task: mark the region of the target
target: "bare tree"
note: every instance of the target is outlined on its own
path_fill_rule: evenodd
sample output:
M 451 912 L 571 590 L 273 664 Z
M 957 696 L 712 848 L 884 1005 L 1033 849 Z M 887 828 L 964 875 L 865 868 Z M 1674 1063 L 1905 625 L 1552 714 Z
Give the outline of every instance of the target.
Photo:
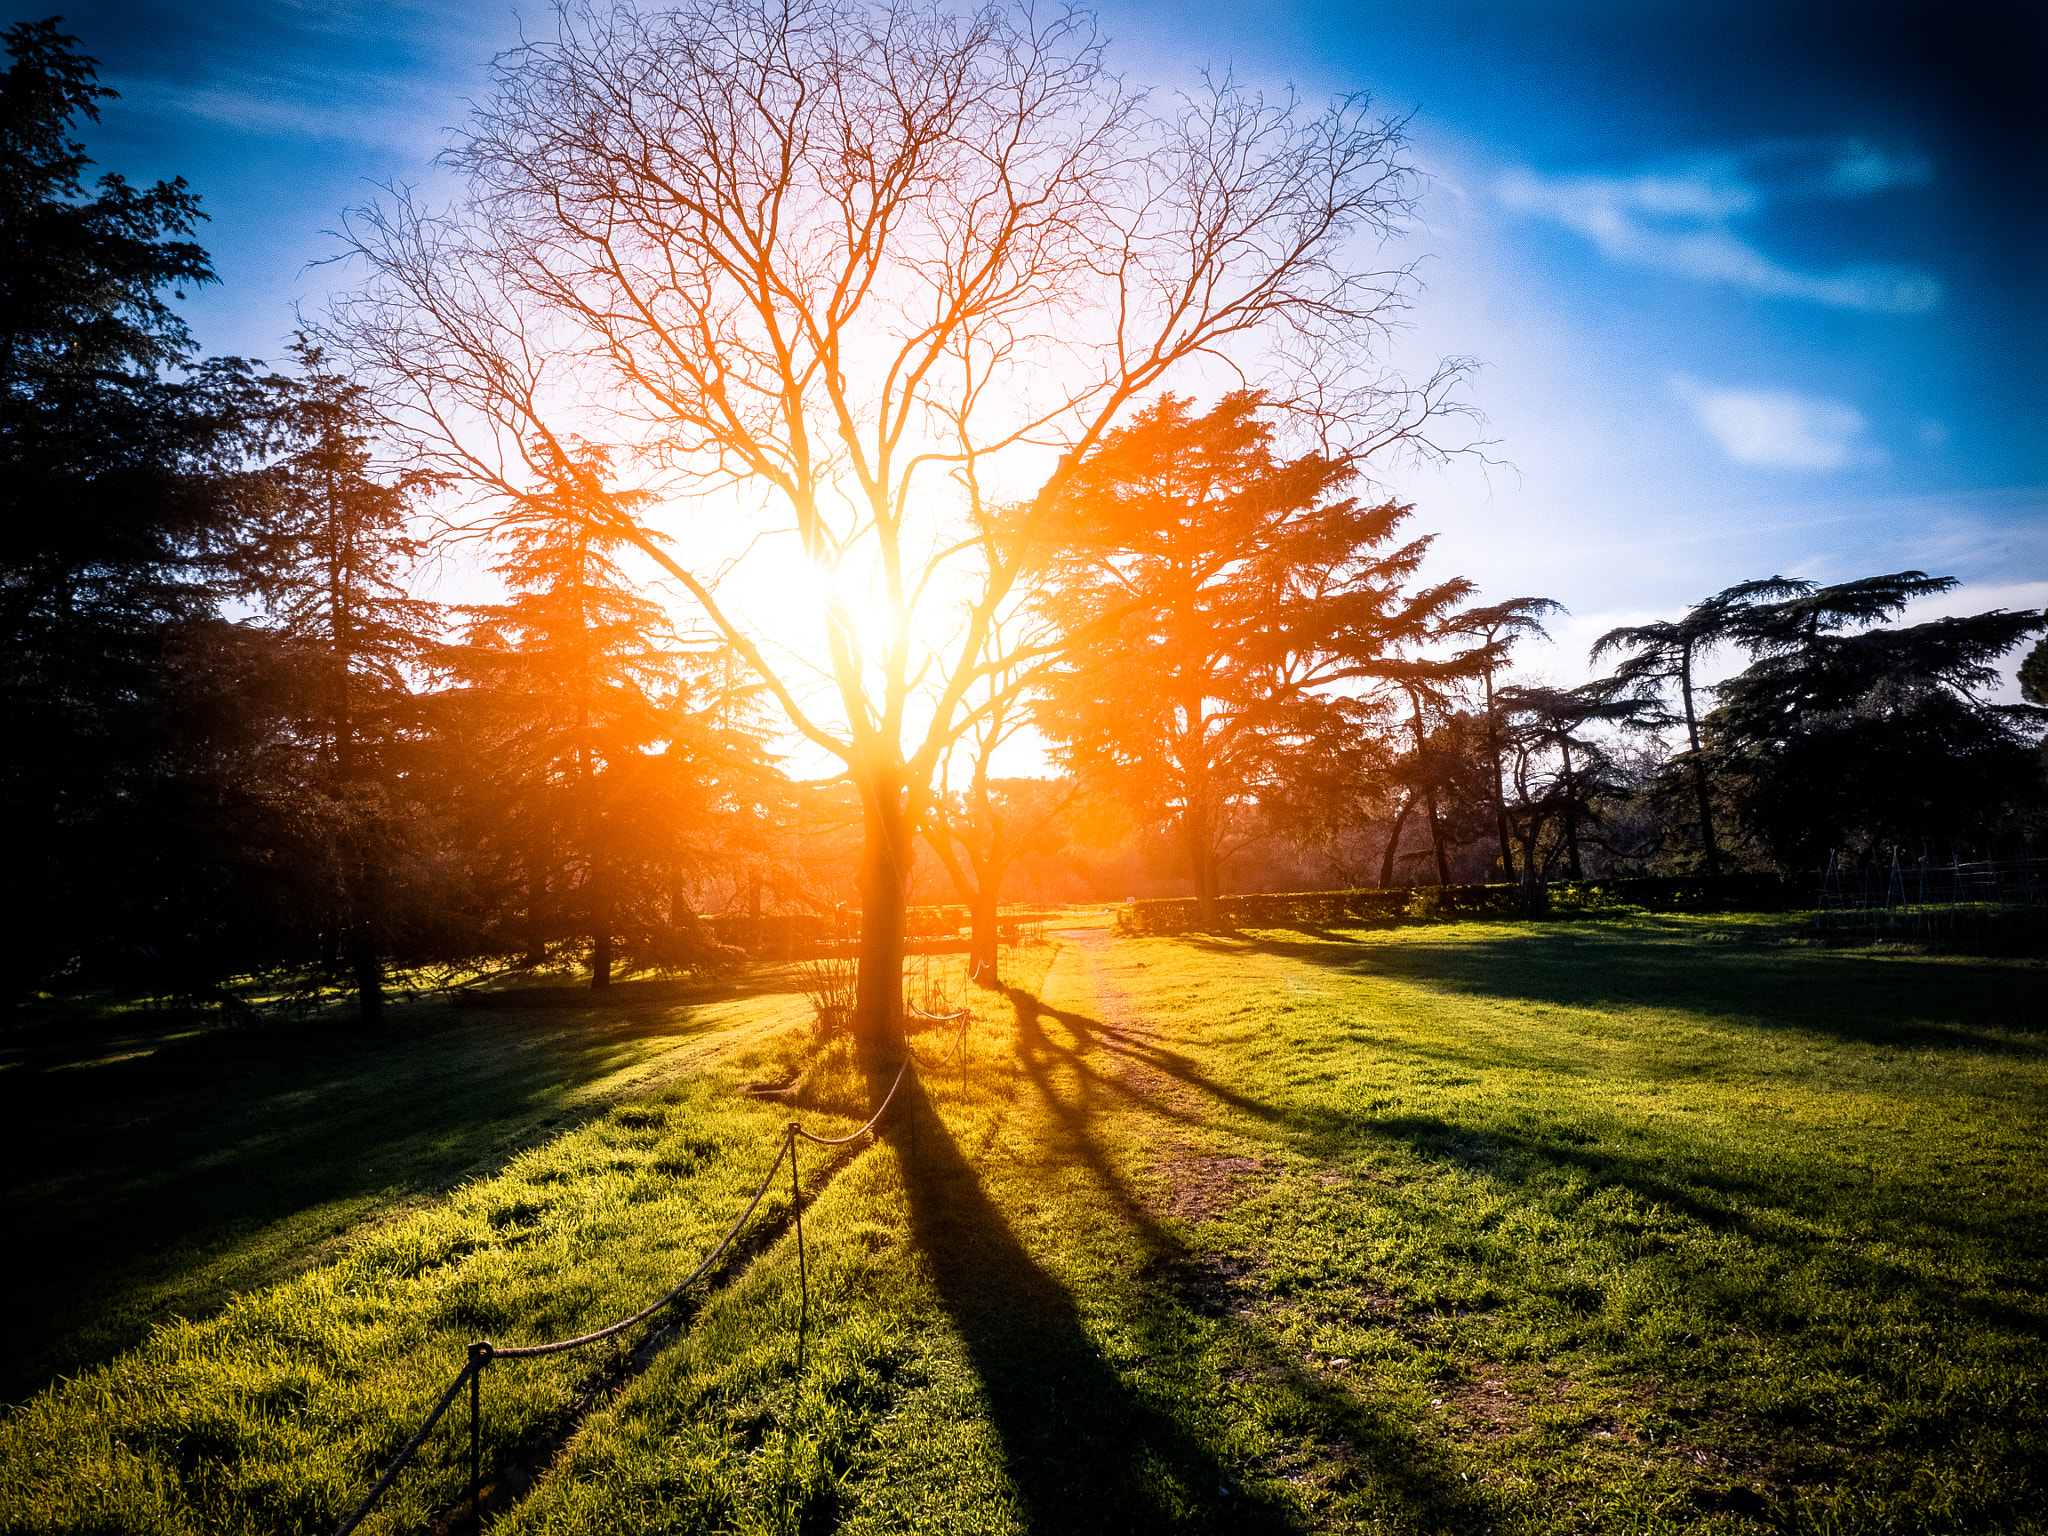
M 965 789 L 951 792 L 942 778 L 938 793 L 931 797 L 924 827 L 924 838 L 946 870 L 959 896 L 968 904 L 971 921 L 969 978 L 982 986 L 999 987 L 999 906 L 1004 880 L 1017 861 L 1080 796 L 1084 783 L 1073 775 L 1056 781 L 1000 781 L 990 774 L 995 752 L 1031 724 L 1025 701 L 1005 677 L 989 680 L 996 697 L 990 710 L 960 739 L 946 763 L 963 758 L 969 774 Z
M 1022 629 L 1001 656 L 988 643 L 1043 561 L 1052 512 L 1077 467 L 1139 397 L 1190 374 L 1258 379 L 1271 399 L 1355 459 L 1404 444 L 1424 450 L 1464 365 L 1409 388 L 1380 372 L 1379 344 L 1406 304 L 1409 270 L 1375 268 L 1374 254 L 1407 223 L 1415 187 L 1398 120 L 1374 118 L 1362 97 L 1311 110 L 1214 81 L 1163 110 L 1107 72 L 1091 15 L 1022 5 L 956 11 L 940 0 L 698 0 L 671 11 L 595 5 L 557 11 L 554 33 L 498 60 L 495 89 L 447 157 L 468 190 L 441 213 L 399 193 L 351 220 L 351 242 L 370 277 L 332 327 L 381 386 L 391 422 L 437 467 L 508 507 L 573 470 L 578 437 L 614 445 L 654 500 L 590 504 L 694 599 L 711 626 L 752 665 L 798 735 L 842 766 L 864 804 L 862 963 L 856 1031 L 871 1046 L 899 1028 L 904 886 L 943 755 L 992 708 L 985 678 L 1027 675 L 1047 644 Z M 695 561 L 655 523 L 686 499 L 718 515 L 779 521 L 835 593 L 822 601 L 816 675 L 735 605 L 710 556 Z M 877 617 L 863 630 L 845 594 L 857 585 Z

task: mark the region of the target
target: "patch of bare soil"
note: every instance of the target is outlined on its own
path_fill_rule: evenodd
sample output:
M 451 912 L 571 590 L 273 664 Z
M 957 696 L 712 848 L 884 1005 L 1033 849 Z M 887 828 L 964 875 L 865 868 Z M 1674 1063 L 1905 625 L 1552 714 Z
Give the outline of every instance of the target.
M 1281 1171 L 1275 1164 L 1249 1157 L 1198 1153 L 1180 1145 L 1172 1145 L 1151 1171 L 1167 1183 L 1157 1203 L 1161 1214 L 1203 1224 L 1223 1216 Z
M 1520 1433 L 1529 1426 L 1530 1403 L 1527 1398 L 1515 1392 L 1507 1374 L 1500 1366 L 1488 1363 L 1474 1367 L 1470 1381 L 1444 1388 L 1441 1395 L 1442 1405 L 1464 1424 L 1471 1433 L 1481 1440 L 1496 1440 Z

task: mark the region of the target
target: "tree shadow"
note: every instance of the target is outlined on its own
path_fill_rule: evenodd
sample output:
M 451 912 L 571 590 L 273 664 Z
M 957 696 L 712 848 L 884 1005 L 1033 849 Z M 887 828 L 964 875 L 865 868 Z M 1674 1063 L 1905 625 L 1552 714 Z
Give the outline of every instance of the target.
M 2039 1020 L 2040 967 L 2020 964 L 1959 964 L 1943 957 L 1851 950 L 1784 949 L 1750 937 L 1665 925 L 1646 941 L 1640 918 L 1623 934 L 1591 921 L 1467 937 L 1431 932 L 1427 942 L 1361 944 L 1337 933 L 1282 938 L 1270 931 L 1230 936 L 1191 936 L 1182 942 L 1215 954 L 1262 954 L 1299 961 L 1343 974 L 1397 981 L 1442 992 L 1583 1009 L 1646 1008 L 1733 1016 L 1746 1024 L 1824 1034 L 1865 1044 L 2038 1055 L 2048 1048 Z
M 989 1417 L 1030 1530 L 1050 1532 L 1290 1532 L 1316 1528 L 1254 1468 L 1234 1463 L 1216 1446 L 1211 1398 L 1219 1385 L 1176 1365 L 1204 1307 L 1197 1293 L 1210 1265 L 1150 1210 L 1096 1129 L 1110 1109 L 1142 1109 L 1170 1125 L 1197 1125 L 1200 1119 L 1089 1061 L 1094 1054 L 1129 1050 L 1140 1064 L 1263 1111 L 1200 1076 L 1191 1063 L 1078 1013 L 1048 1008 L 1032 995 L 1012 989 L 1020 1092 L 1036 1096 L 1053 1136 L 1038 1152 L 1049 1162 L 1080 1167 L 1135 1236 L 1142 1262 L 1122 1282 L 1151 1302 L 1119 1320 L 1140 1350 L 1123 1372 L 1091 1335 L 1075 1295 L 1026 1246 L 915 1080 L 907 1081 L 905 1178 L 913 1233 L 985 1393 Z M 1395 1413 L 1284 1361 L 1276 1341 L 1245 1319 L 1236 1320 L 1269 1363 L 1350 1456 L 1409 1511 L 1440 1522 L 1470 1503 L 1443 1450 Z M 1043 1243 L 1086 1241 L 1086 1233 L 1054 1231 Z M 1157 1357 L 1169 1374 L 1144 1380 L 1142 1366 Z
M 1133 1028 L 1111 1025 L 1013 993 L 1022 1029 L 1028 1014 L 1055 1021 L 1071 1033 L 1075 1044 L 1061 1047 L 1033 1022 L 1019 1040 L 1038 1060 L 1026 1069 L 1034 1083 L 1047 1083 L 1045 1059 L 1056 1056 L 1092 1084 L 1098 1098 L 1113 1095 L 1172 1121 L 1200 1124 L 1200 1114 L 1166 1104 L 1093 1067 L 1086 1058 L 1100 1049 L 1124 1053 L 1174 1082 L 1254 1117 L 1279 1144 L 1319 1162 L 1348 1162 L 1378 1145 L 1395 1144 L 1428 1166 L 1487 1176 L 1533 1193 L 1546 1184 L 1568 1181 L 1585 1195 L 1616 1186 L 1711 1230 L 1738 1235 L 1758 1248 L 1794 1259 L 1825 1258 L 1843 1290 L 1877 1297 L 1912 1292 L 1936 1310 L 1965 1315 L 2023 1335 L 2036 1329 L 2035 1313 L 1987 1292 L 1979 1281 L 1892 1259 L 1879 1249 L 1844 1250 L 1826 1223 L 1812 1227 L 1812 1218 L 1842 1216 L 1845 1199 L 1876 1223 L 1905 1222 L 1923 1231 L 1914 1246 L 1945 1250 L 1958 1240 L 1986 1241 L 2003 1250 L 2015 1245 L 1998 1212 L 1923 1199 L 1903 1211 L 1893 1193 L 1875 1185 L 1865 1196 L 1845 1192 L 1825 1177 L 1789 1184 L 1746 1165 L 1702 1166 L 1651 1132 L 1648 1143 L 1635 1149 L 1575 1124 L 1464 1123 L 1432 1115 L 1371 1113 L 1263 1103 L 1214 1082 L 1189 1058 L 1149 1043 Z M 1067 1131 L 1107 1182 L 1117 1177 L 1089 1136 L 1082 1112 L 1069 1110 Z M 1168 1270 L 1186 1267 L 1189 1256 L 1156 1223 L 1146 1232 Z M 1376 1438 L 1383 1464 L 1389 1439 L 1413 1438 L 1397 1423 Z M 1346 1413 L 1365 1411 L 1361 1399 L 1340 1394 Z M 1277 1367 L 1300 1380 L 1298 1363 L 1283 1359 Z M 2037 1260 L 2043 1248 L 2038 1240 L 2019 1245 Z M 1428 1498 L 1441 1499 L 1447 1490 L 1423 1488 Z
M 1736 1235 L 1759 1249 L 1793 1261 L 1824 1260 L 1833 1290 L 1877 1299 L 1911 1293 L 1935 1311 L 1967 1316 L 2024 1336 L 2039 1332 L 2039 1308 L 2009 1301 L 1975 1269 L 1951 1270 L 1896 1258 L 1888 1245 L 1844 1244 L 1830 1220 L 1843 1218 L 1845 1201 L 1867 1222 L 1920 1228 L 1914 1247 L 1953 1254 L 1958 1240 L 1988 1241 L 2017 1276 L 2048 1257 L 2048 1245 L 2039 1236 L 2017 1234 L 2003 1212 L 1985 1210 L 1977 1217 L 1952 1203 L 1921 1204 L 1903 1212 L 1897 1199 L 1876 1188 L 1860 1199 L 1837 1188 L 1803 1193 L 1738 1172 L 1682 1168 L 1667 1154 L 1576 1144 L 1567 1136 L 1526 1132 L 1496 1124 L 1464 1124 L 1434 1116 L 1382 1116 L 1355 1123 L 1344 1150 L 1354 1155 L 1372 1142 L 1391 1142 L 1440 1167 L 1482 1173 L 1512 1188 L 1533 1190 L 1561 1175 L 1577 1174 L 1572 1182 L 1583 1198 L 1616 1186 L 1714 1232 Z M 1733 1322 L 1752 1318 L 1747 1301 Z
M 203 1029 L 175 1011 L 87 1015 L 61 1009 L 15 1022 L 0 1037 L 1 1204 L 15 1251 L 35 1258 L 0 1281 L 24 1341 L 0 1363 L 0 1400 L 20 1401 L 52 1380 L 112 1358 L 173 1317 L 207 1317 L 237 1292 L 284 1278 L 327 1254 L 363 1221 L 434 1194 L 610 1107 L 587 1096 L 588 1086 L 714 1026 L 693 1008 L 646 994 L 592 1011 L 526 1005 L 485 1013 L 430 1002 L 399 1010 L 385 1028 L 369 1033 L 325 1019 Z

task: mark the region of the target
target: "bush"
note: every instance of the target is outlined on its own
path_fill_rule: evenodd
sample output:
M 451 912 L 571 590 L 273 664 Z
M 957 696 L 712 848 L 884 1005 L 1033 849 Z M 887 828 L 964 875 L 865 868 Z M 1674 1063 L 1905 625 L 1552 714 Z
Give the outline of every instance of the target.
M 1401 886 L 1369 889 L 1225 896 L 1216 901 L 1217 927 L 1351 927 L 1524 915 L 1526 898 L 1520 884 Z M 1715 876 L 1641 877 L 1550 883 L 1544 888 L 1551 911 L 1561 914 L 1634 909 L 1656 911 L 1766 910 L 1812 906 L 1815 892 L 1809 879 L 1751 874 Z M 1198 905 L 1192 897 L 1133 901 L 1118 913 L 1118 931 L 1136 936 L 1164 936 L 1198 929 Z

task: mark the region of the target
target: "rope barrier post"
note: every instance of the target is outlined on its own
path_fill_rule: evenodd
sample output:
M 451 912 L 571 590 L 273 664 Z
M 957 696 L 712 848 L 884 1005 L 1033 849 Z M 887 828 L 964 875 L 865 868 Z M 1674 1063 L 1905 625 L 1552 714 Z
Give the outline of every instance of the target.
M 471 1399 L 470 1406 L 470 1482 L 471 1524 L 473 1532 L 481 1534 L 481 1383 L 485 1367 L 491 1358 L 493 1347 L 488 1340 L 474 1342 L 469 1346 Z
M 804 1243 L 797 1149 L 799 1125 L 793 1121 L 789 1123 L 787 1135 L 792 1184 L 792 1199 L 799 1266 L 800 1290 L 800 1308 L 797 1373 L 802 1376 L 805 1362 L 808 1306 L 807 1267 Z
M 919 1161 L 918 1119 L 914 1102 L 908 1109 L 906 1117 L 908 1122 L 909 1138 L 911 1146 L 911 1159 L 914 1165 Z

